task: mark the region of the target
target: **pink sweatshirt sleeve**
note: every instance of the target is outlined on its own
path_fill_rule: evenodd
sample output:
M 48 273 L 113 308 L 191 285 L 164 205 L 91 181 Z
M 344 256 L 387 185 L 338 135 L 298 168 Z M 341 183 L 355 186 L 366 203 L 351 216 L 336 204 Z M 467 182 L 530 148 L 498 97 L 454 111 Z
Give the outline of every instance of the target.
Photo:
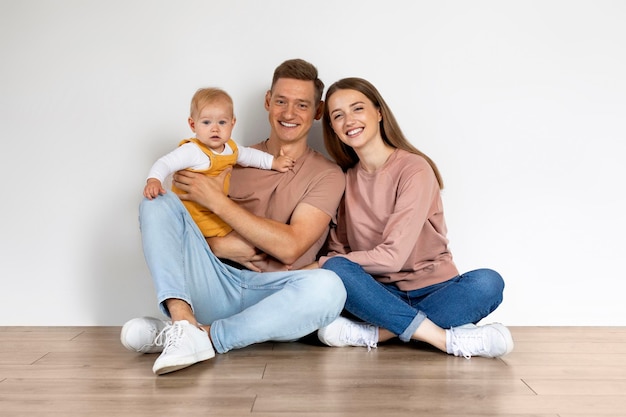
M 345 202 L 349 216 L 342 223 L 349 222 L 349 230 L 345 231 L 344 247 L 349 247 L 349 253 L 341 254 L 341 224 L 336 233 L 339 238 L 332 248 L 336 251 L 328 256 L 343 256 L 360 265 L 371 275 L 387 275 L 403 270 L 411 270 L 422 261 L 419 257 L 424 257 L 423 260 L 434 259 L 446 244 L 445 231 L 438 183 L 433 171 L 424 158 L 413 156 L 397 158 L 382 172 L 370 177 L 360 173 L 348 176 L 348 184 L 346 189 Z M 320 264 L 326 261 L 322 258 Z
M 327 258 L 339 254 L 346 254 L 350 252 L 350 248 L 348 242 L 346 232 L 346 224 L 344 220 L 345 214 L 344 198 L 342 198 L 338 208 L 337 219 L 337 223 L 336 227 L 331 227 L 328 242 L 328 248 L 329 252 L 327 257 L 321 257 L 325 259 L 320 259 L 320 265 L 323 265 Z
M 433 171 L 429 167 L 416 170 L 404 170 L 397 184 L 398 188 L 385 190 L 385 195 L 380 197 L 376 200 L 395 199 L 395 203 L 382 230 L 382 234 L 376 243 L 375 236 L 362 236 L 361 239 L 366 238 L 377 244 L 370 249 L 353 251 L 347 257 L 362 266 L 366 272 L 374 275 L 391 273 L 400 271 L 414 251 L 423 229 L 432 211 L 433 201 L 439 190 Z M 361 245 L 366 245 L 366 242 L 361 240 Z

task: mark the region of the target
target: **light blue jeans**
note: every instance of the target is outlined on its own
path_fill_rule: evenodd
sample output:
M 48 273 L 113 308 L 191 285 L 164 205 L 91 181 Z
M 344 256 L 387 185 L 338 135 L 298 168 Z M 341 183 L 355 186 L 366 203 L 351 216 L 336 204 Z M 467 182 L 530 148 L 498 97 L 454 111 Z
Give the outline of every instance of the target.
M 240 270 L 223 263 L 213 254 L 197 226 L 175 193 L 169 192 L 153 200 L 144 199 L 140 205 L 139 219 L 145 258 L 153 279 L 160 308 L 168 316 L 165 300 L 173 298 L 184 300 L 190 305 L 199 323 L 211 326 L 210 334 L 216 351 L 220 353 L 266 341 L 294 341 L 332 322 L 342 310 L 346 297 L 346 292 L 340 279 L 333 272 L 321 269 L 311 270 L 259 273 L 247 270 Z
M 336 256 L 326 261 L 322 268 L 334 271 L 342 280 L 347 292 L 347 298 L 345 309 L 359 319 L 390 331 L 397 335 L 403 341 L 408 341 L 426 317 L 441 328 L 449 328 L 471 323 L 476 323 L 496 309 L 502 301 L 503 297 L 504 282 L 499 273 L 489 269 L 480 269 L 463 274 L 441 283 L 411 291 L 401 291 L 393 284 L 383 284 L 377 281 L 359 265 L 341 256 Z

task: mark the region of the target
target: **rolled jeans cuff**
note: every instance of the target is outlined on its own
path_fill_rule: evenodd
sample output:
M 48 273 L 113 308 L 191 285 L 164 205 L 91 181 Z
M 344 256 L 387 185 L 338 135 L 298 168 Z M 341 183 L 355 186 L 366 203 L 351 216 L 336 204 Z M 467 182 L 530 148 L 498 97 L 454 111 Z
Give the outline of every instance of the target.
M 415 317 L 409 325 L 404 331 L 404 332 L 397 337 L 404 342 L 409 342 L 417 329 L 427 317 L 422 311 L 418 311 L 417 315 Z

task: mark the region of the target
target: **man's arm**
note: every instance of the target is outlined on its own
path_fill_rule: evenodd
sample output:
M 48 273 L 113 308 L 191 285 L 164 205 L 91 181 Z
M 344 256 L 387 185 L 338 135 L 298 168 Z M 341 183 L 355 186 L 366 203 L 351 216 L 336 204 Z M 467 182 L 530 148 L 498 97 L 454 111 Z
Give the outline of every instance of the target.
M 242 237 L 236 231 L 232 231 L 224 237 L 210 237 L 206 239 L 214 255 L 219 258 L 228 259 L 237 263 L 252 271 L 263 272 L 261 268 L 257 265 L 265 261 L 267 257 L 266 253 L 261 252 Z
M 305 203 L 300 203 L 295 209 L 288 224 L 283 223 L 257 216 L 249 212 L 223 194 L 222 189 L 226 171 L 216 177 L 207 177 L 201 174 L 182 170 L 174 175 L 175 185 L 187 193 L 180 196 L 181 200 L 190 200 L 198 203 L 212 211 L 233 228 L 238 234 L 255 247 L 277 259 L 286 265 L 291 265 L 315 243 L 326 230 L 331 219 L 329 215 L 317 208 Z

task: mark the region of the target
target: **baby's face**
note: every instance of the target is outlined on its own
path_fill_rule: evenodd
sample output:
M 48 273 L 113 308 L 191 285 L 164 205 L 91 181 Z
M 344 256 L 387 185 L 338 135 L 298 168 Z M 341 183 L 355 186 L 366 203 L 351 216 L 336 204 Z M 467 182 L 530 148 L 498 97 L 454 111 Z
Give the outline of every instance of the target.
M 235 123 L 235 119 L 231 109 L 226 106 L 214 105 L 209 105 L 201 108 L 198 115 L 195 119 L 190 117 L 189 122 L 192 131 L 196 134 L 196 138 L 210 149 L 220 152 L 222 151 L 226 142 L 230 139 Z

